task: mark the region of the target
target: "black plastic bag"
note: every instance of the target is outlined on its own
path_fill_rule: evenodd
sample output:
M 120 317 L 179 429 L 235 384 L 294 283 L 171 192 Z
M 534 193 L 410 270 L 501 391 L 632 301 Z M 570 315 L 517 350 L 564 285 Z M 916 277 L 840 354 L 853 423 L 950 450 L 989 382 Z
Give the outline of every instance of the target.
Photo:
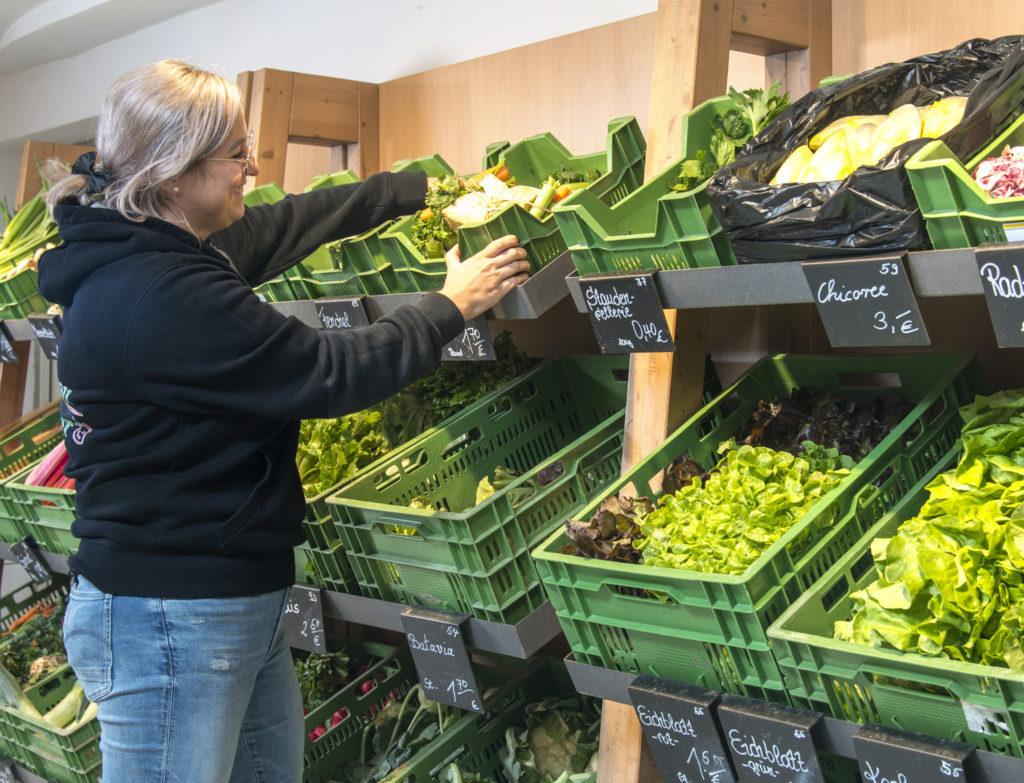
M 767 184 L 792 149 L 800 145 L 835 119 L 856 114 L 884 114 L 907 102 L 922 106 L 949 95 L 969 96 L 962 122 L 941 138 L 961 160 L 971 157 L 1024 111 L 1024 35 L 991 39 L 972 39 L 952 49 L 878 67 L 811 92 L 796 101 L 740 151 L 736 161 L 722 168 L 707 184 L 707 196 L 740 263 L 857 256 L 929 247 L 926 230 L 903 164 L 930 139 L 911 140 L 895 148 L 876 165 L 860 167 L 842 181 L 818 183 Z

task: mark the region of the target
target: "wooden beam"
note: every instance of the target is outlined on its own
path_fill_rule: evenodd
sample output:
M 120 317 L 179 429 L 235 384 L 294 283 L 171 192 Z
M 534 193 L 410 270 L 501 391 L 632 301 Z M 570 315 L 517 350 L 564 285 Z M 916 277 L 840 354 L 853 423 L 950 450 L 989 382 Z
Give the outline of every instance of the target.
M 359 83 L 349 80 L 295 73 L 294 77 L 291 110 L 289 121 L 289 140 L 307 142 L 356 143 L 359 139 Z
M 822 79 L 834 74 L 832 58 L 832 0 L 808 0 L 809 6 L 808 73 L 811 88 L 817 87 Z
M 753 54 L 768 55 L 808 48 L 809 40 L 809 3 L 816 0 L 738 0 L 734 0 L 731 43 L 733 49 Z
M 12 344 L 14 349 L 19 356 L 20 362 L 0 364 L 0 429 L 21 418 L 24 404 L 28 365 L 29 353 L 31 345 L 30 341 L 19 341 Z
M 383 169 L 387 164 L 381 160 L 380 119 L 380 92 L 379 85 L 370 83 L 361 83 L 359 90 L 359 135 L 358 146 L 351 166 L 363 179 Z
M 656 27 L 647 152 L 645 167 L 647 178 L 659 172 L 677 156 L 682 116 L 702 101 L 726 93 L 731 29 L 733 16 L 733 0 L 660 0 Z M 634 354 L 631 358 L 624 435 L 623 466 L 624 473 L 664 440 L 670 423 L 676 425 L 698 409 L 707 349 L 707 314 L 702 311 L 688 311 L 682 323 L 677 323 L 677 311 L 666 311 L 666 319 L 675 339 L 675 353 Z M 602 707 L 601 750 L 598 783 L 638 783 L 652 766 L 639 723 L 630 706 L 606 701 Z
M 249 128 L 255 132 L 255 144 L 260 172 L 254 179 L 254 185 L 258 186 L 275 182 L 283 184 L 284 178 L 292 100 L 294 73 L 270 69 L 262 69 L 253 73 Z

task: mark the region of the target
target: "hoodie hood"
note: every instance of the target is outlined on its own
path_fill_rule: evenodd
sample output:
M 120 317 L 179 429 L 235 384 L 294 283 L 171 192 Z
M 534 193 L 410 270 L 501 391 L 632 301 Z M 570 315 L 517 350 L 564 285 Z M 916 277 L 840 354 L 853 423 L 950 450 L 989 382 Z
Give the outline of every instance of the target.
M 208 255 L 226 264 L 224 256 L 211 245 L 166 221 L 151 217 L 139 222 L 129 220 L 115 210 L 64 203 L 56 206 L 54 215 L 63 244 L 44 253 L 40 258 L 38 266 L 38 287 L 44 298 L 63 307 L 70 307 L 77 290 L 88 278 L 99 270 L 129 258 L 166 252 Z

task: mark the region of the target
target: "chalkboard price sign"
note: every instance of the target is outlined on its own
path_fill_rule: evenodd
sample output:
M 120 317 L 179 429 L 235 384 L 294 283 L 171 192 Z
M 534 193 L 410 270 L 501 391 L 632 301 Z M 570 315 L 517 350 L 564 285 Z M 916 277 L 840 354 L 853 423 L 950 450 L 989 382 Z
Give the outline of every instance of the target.
M 730 695 L 724 697 L 717 711 L 726 745 L 736 769 L 744 780 L 766 779 L 779 783 L 826 783 L 819 765 L 812 735 L 815 727 L 822 719 L 822 714 L 739 696 Z
M 897 347 L 929 345 L 930 341 L 900 255 L 875 258 L 804 262 L 802 268 L 831 345 L 835 347 Z
M 347 298 L 325 299 L 316 300 L 315 305 L 318 318 L 324 330 L 346 330 L 369 325 L 369 321 L 362 303 L 362 297 L 349 297 Z
M 628 689 L 631 701 L 642 728 L 643 733 L 662 779 L 674 783 L 735 783 L 738 779 L 730 763 L 714 714 L 714 708 L 720 697 L 719 693 L 691 685 L 666 680 L 648 675 L 642 675 L 634 679 Z
M 291 647 L 325 655 L 327 649 L 323 616 L 322 595 L 320 589 L 303 585 L 294 585 L 290 591 L 284 614 L 286 636 Z
M 36 315 L 29 315 L 27 319 L 35 337 L 45 355 L 51 359 L 57 359 L 57 347 L 62 332 L 60 316 Z
M 674 342 L 670 334 L 662 305 L 654 281 L 653 272 L 632 275 L 604 275 L 583 277 L 580 282 L 581 291 L 601 352 L 608 354 L 647 352 L 674 352 Z
M 986 303 L 998 345 L 1003 348 L 1024 347 L 1024 245 L 991 245 L 975 248 L 975 257 L 982 283 Z
M 13 341 L 6 323 L 0 321 L 0 363 L 19 363 L 20 359 L 15 350 L 13 345 Z
M 41 553 L 35 540 L 31 535 L 9 547 L 12 553 L 33 581 L 38 584 L 47 584 L 52 581 L 53 576 Z
M 481 361 L 494 360 L 496 356 L 488 327 L 484 316 L 479 316 L 467 322 L 464 330 L 461 335 L 444 346 L 442 350 L 442 361 Z
M 868 783 L 960 783 L 966 780 L 965 763 L 975 748 L 969 744 L 949 741 L 875 724 L 865 724 L 852 735 L 854 750 L 863 780 Z
M 402 612 L 400 618 L 418 675 L 426 696 L 433 701 L 477 712 L 484 711 L 463 634 L 463 626 L 469 616 L 417 607 L 411 607 Z
M 15 776 L 11 762 L 0 758 L 0 783 L 17 783 L 17 780 Z

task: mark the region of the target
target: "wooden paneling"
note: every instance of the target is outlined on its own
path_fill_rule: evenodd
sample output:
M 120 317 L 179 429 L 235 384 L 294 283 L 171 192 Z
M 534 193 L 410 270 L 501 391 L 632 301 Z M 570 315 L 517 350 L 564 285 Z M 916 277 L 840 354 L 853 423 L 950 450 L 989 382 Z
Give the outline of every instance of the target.
M 809 40 L 808 29 L 808 0 L 734 0 L 732 19 L 732 46 L 738 50 L 761 55 L 773 54 L 807 48 Z
M 320 76 L 296 74 L 294 79 L 289 132 L 289 138 L 294 141 L 336 140 L 354 143 L 359 140 L 359 83 Z
M 479 170 L 486 145 L 497 140 L 517 141 L 537 133 L 551 132 L 576 155 L 605 148 L 608 120 L 621 116 L 634 115 L 643 129 L 649 129 L 649 106 L 654 54 L 656 13 L 636 17 L 380 84 L 380 163 L 385 169 L 395 160 L 437 153 L 463 174 Z M 728 61 L 729 83 L 740 89 L 763 86 L 765 78 L 764 58 L 732 51 Z
M 949 0 L 857 0 L 853 2 L 836 2 L 832 3 L 833 57 L 834 73 L 855 73 L 889 62 L 900 61 L 919 55 L 942 50 L 974 37 L 990 38 L 1024 32 L 1024 4 L 1016 0 L 972 0 L 968 2 Z

